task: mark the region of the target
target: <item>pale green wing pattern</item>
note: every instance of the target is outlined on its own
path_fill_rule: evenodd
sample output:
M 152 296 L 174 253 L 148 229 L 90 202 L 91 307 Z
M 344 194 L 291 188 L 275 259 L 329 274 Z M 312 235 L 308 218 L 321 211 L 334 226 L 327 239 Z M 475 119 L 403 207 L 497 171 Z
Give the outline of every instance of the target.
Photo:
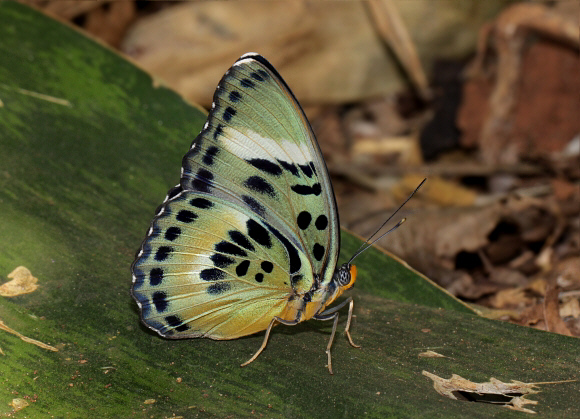
M 305 270 L 309 269 L 308 258 L 276 230 L 259 219 L 247 208 L 229 203 L 218 197 L 206 196 L 179 188 L 179 192 L 162 206 L 154 221 L 133 268 L 134 283 L 132 292 L 141 307 L 143 322 L 162 335 L 173 338 L 202 336 L 217 339 L 231 339 L 264 330 L 275 316 L 284 317 L 287 303 L 296 286 L 289 274 L 289 265 L 301 265 Z
M 183 160 L 181 184 L 172 189 L 160 207 L 133 265 L 133 295 L 140 307 L 143 321 L 161 335 L 171 337 L 189 337 L 204 336 L 216 339 L 230 339 L 264 330 L 274 316 L 285 318 L 288 302 L 310 290 L 317 279 L 329 281 L 335 269 L 339 246 L 338 221 L 334 196 L 325 165 L 306 117 L 291 92 L 273 67 L 258 54 L 247 54 L 239 59 L 220 81 L 207 122 Z
M 206 126 L 184 158 L 181 184 L 183 188 L 214 195 L 250 208 L 254 213 L 278 229 L 305 253 L 310 256 L 313 272 L 330 279 L 336 266 L 339 244 L 339 227 L 334 195 L 325 164 L 310 126 L 300 106 L 285 83 L 273 67 L 262 57 L 256 54 L 246 54 L 235 63 L 220 81 Z

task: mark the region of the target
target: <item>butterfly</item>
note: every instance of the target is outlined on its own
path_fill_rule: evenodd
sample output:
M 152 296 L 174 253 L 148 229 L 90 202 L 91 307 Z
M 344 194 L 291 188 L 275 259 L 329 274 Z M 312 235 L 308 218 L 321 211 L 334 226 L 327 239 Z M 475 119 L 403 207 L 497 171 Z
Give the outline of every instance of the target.
M 353 286 L 357 277 L 356 267 L 350 261 L 337 267 L 340 242 L 339 220 L 333 188 L 319 146 L 304 112 L 284 80 L 267 60 L 255 53 L 248 53 L 239 58 L 225 74 L 217 86 L 207 121 L 183 159 L 179 184 L 170 190 L 157 212 L 132 266 L 132 294 L 140 309 L 142 322 L 162 336 L 168 338 L 191 338 L 204 337 L 219 340 L 234 339 L 266 330 L 262 345 L 243 366 L 253 362 L 265 348 L 273 326 L 277 324 L 292 325 L 311 319 L 334 322 L 326 350 L 329 370 L 332 375 L 331 350 L 341 307 L 349 306 L 345 333 L 351 345 L 358 348 L 349 335 L 354 301 L 349 297 L 333 308 L 328 308 L 341 294 Z

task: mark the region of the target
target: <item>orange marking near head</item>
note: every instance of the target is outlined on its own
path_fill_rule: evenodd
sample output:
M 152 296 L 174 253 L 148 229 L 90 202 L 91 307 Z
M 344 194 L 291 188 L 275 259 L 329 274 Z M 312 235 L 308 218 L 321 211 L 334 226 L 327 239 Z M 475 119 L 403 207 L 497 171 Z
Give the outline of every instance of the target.
M 343 287 L 340 287 L 344 290 L 346 290 L 352 288 L 356 280 L 357 274 L 357 269 L 355 265 L 351 265 L 350 268 L 350 273 L 351 277 L 349 283 Z

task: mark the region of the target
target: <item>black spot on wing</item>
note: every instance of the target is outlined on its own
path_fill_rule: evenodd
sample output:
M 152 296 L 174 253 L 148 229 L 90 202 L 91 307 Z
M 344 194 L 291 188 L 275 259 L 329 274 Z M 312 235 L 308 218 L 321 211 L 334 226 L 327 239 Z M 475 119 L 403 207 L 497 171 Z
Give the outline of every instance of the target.
M 303 211 L 301 212 L 300 212 L 297 218 L 297 224 L 300 229 L 303 230 L 307 229 L 311 222 L 312 218 L 311 214 L 307 211 Z
M 167 229 L 165 233 L 165 239 L 169 241 L 173 241 L 175 240 L 180 236 L 181 232 L 181 228 L 174 226 L 172 226 Z
M 224 121 L 228 122 L 235 116 L 236 112 L 237 111 L 233 108 L 229 106 L 224 110 L 223 117 Z
M 214 264 L 215 268 L 225 268 L 234 263 L 235 263 L 235 259 L 232 258 L 219 253 L 214 253 L 210 258 Z
M 230 101 L 234 102 L 238 102 L 241 98 L 241 94 L 238 91 L 234 90 L 230 92 L 229 97 Z
M 248 239 L 244 234 L 239 231 L 235 230 L 230 230 L 228 233 L 233 242 L 242 247 L 248 250 L 253 252 L 255 249 L 251 242 Z
M 176 220 L 185 223 L 190 223 L 194 221 L 194 220 L 199 217 L 194 213 L 192 211 L 186 210 L 180 210 L 176 216 Z
M 253 82 L 249 79 L 245 78 L 240 81 L 240 85 L 245 88 L 253 88 L 254 86 L 254 82 Z
M 214 177 L 212 173 L 205 169 L 199 169 L 196 175 L 192 181 L 191 180 L 191 185 L 192 189 L 198 191 L 208 193 L 211 191 L 212 186 L 212 182 Z
M 250 75 L 252 78 L 260 82 L 263 82 L 265 80 L 263 76 L 257 72 L 252 72 Z
M 217 252 L 229 254 L 235 256 L 247 257 L 247 253 L 241 248 L 227 241 L 221 241 L 214 246 L 214 248 Z
M 260 283 L 263 282 L 264 276 L 262 273 L 257 273 L 255 276 L 255 280 Z
M 305 164 L 307 165 L 298 165 L 304 174 L 309 178 L 311 178 L 313 174 L 313 172 L 309 164 Z
M 202 160 L 204 164 L 208 165 L 209 166 L 213 165 L 214 161 L 214 157 L 218 154 L 219 150 L 217 146 L 212 146 L 207 149 L 205 154 Z
M 210 200 L 203 198 L 195 198 L 190 200 L 190 205 L 191 205 L 197 208 L 203 209 L 207 209 L 213 206 L 213 204 Z
M 271 237 L 266 228 L 265 228 L 260 224 L 254 220 L 250 219 L 246 223 L 248 234 L 251 238 L 259 244 L 269 249 L 272 247 Z
M 299 184 L 291 186 L 291 189 L 298 194 L 303 195 L 316 195 L 316 196 L 320 195 L 321 191 L 321 187 L 320 183 L 316 183 L 312 186 Z
M 261 69 L 260 68 L 257 72 L 261 75 L 264 80 L 268 79 L 270 76 L 265 70 Z
M 244 185 L 249 189 L 253 191 L 258 193 L 265 194 L 273 198 L 276 197 L 276 193 L 272 185 L 265 179 L 259 176 L 251 176 L 245 180 Z
M 298 284 L 303 280 L 303 276 L 302 274 L 298 274 L 291 277 L 291 285 L 293 288 L 297 288 Z
M 217 140 L 219 136 L 223 134 L 223 126 L 222 124 L 218 124 L 218 125 L 215 129 L 213 136 L 213 139 L 216 140 Z
M 204 280 L 205 281 L 216 281 L 225 278 L 226 274 L 225 272 L 219 269 L 215 268 L 209 268 L 202 270 L 200 273 L 200 279 Z
M 283 235 L 276 229 L 268 224 L 267 223 L 268 230 L 278 238 L 278 239 L 284 246 L 286 248 L 289 259 L 290 274 L 299 271 L 301 267 L 301 262 L 298 251 L 294 245 Z
M 313 254 L 314 258 L 318 261 L 321 261 L 324 256 L 325 252 L 325 250 L 324 246 L 320 245 L 319 243 L 315 243 L 313 247 Z
M 183 323 L 181 319 L 178 316 L 174 315 L 170 315 L 172 316 L 167 316 L 165 317 L 165 321 L 173 328 L 178 331 L 181 332 L 185 331 L 189 329 L 188 325 Z
M 154 268 L 150 270 L 149 277 L 149 281 L 151 286 L 156 286 L 160 284 L 163 280 L 163 270 L 160 268 Z
M 256 168 L 266 173 L 274 176 L 278 176 L 282 174 L 282 170 L 278 165 L 267 159 L 256 158 L 252 159 L 246 160 L 247 162 Z
M 170 254 L 173 250 L 173 248 L 168 246 L 162 246 L 157 249 L 154 259 L 157 261 L 163 261 L 168 258 Z
M 279 159 L 277 159 L 278 163 L 286 170 L 293 174 L 295 176 L 300 177 L 299 172 L 297 167 L 294 163 L 290 163 Z
M 261 264 L 261 268 L 267 273 L 271 273 L 273 269 L 273 264 L 269 261 L 262 261 Z
M 328 219 L 325 215 L 321 215 L 316 219 L 315 224 L 316 228 L 321 231 L 322 230 L 326 229 L 328 225 Z
M 310 162 L 310 166 L 312 170 L 315 175 L 317 174 L 316 168 L 313 162 Z
M 252 211 L 259 215 L 263 217 L 265 214 L 265 207 L 258 202 L 257 200 L 250 196 L 246 195 L 242 195 L 242 199 L 248 206 Z
M 241 277 L 245 276 L 247 272 L 250 265 L 250 261 L 248 260 L 243 260 L 236 268 L 236 274 L 240 277 Z
M 230 290 L 231 286 L 230 284 L 226 282 L 221 281 L 213 284 L 208 287 L 207 292 L 208 294 L 213 295 L 221 294 Z
M 168 303 L 166 299 L 167 297 L 165 293 L 161 291 L 158 291 L 153 293 L 152 297 L 152 301 L 155 306 L 156 310 L 160 313 L 164 312 L 167 308 L 168 307 Z

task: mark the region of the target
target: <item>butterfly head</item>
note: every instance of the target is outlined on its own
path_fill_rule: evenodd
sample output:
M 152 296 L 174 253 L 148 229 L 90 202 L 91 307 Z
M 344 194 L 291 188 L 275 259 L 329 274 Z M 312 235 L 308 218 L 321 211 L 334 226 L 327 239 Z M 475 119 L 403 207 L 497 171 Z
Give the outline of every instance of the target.
M 339 287 L 340 291 L 342 292 L 351 288 L 354 284 L 356 280 L 357 272 L 356 266 L 349 263 L 344 263 L 341 267 L 335 271 L 334 278 L 336 283 Z

